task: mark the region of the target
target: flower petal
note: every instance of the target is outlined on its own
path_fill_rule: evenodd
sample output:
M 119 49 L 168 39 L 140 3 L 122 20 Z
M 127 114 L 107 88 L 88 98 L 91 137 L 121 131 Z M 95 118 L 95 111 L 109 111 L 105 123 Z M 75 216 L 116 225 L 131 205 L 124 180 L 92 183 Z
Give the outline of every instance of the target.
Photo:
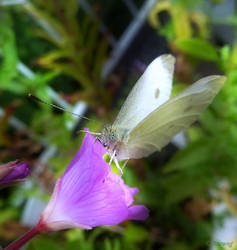
M 74 228 L 77 228 L 85 229 L 89 230 L 93 228 L 86 225 L 78 224 L 73 222 L 65 221 L 55 221 L 57 222 L 48 223 L 47 225 L 47 229 L 50 231 L 55 231 L 67 229 L 76 227 Z
M 3 165 L 5 166 L 9 166 L 10 170 L 10 171 L 7 175 L 0 179 L 0 182 L 6 182 L 18 180 L 23 179 L 27 176 L 29 175 L 30 171 L 28 163 L 22 162 L 24 163 L 17 163 L 16 161 L 5 164 Z
M 145 206 L 141 205 L 136 205 L 131 207 L 127 210 L 129 211 L 128 218 L 126 219 L 141 220 L 146 220 L 149 215 L 149 211 Z
M 74 157 L 69 164 L 64 174 L 66 174 L 71 168 L 75 163 L 79 161 L 81 156 L 83 155 L 85 151 L 93 145 L 94 150 L 95 148 L 94 153 L 95 153 L 99 156 L 104 155 L 106 152 L 106 148 L 101 145 L 101 143 L 88 133 L 86 133 L 86 134 L 82 142 L 82 144 L 80 148 Z M 85 131 L 88 132 L 89 131 L 86 127 Z
M 51 214 L 54 213 L 54 209 L 57 203 L 57 198 L 60 190 L 61 182 L 62 178 L 58 178 L 54 187 L 53 193 L 47 206 L 44 211 L 44 212 L 41 217 L 41 218 L 43 221 L 47 221 L 49 217 L 53 215 Z
M 103 160 L 103 156 L 106 151 L 104 147 L 99 142 L 95 142 L 94 138 L 87 132 L 83 141 L 81 148 L 70 163 L 63 176 L 57 182 L 51 199 L 47 207 L 41 217 L 42 222 L 49 228 L 53 230 L 58 230 L 73 227 L 78 227 L 88 229 L 98 226 L 107 225 L 115 225 L 129 218 L 142 220 L 148 216 L 148 210 L 143 206 L 138 206 L 130 207 L 134 200 L 133 197 L 139 190 L 125 185 L 121 177 L 113 173 L 109 165 Z

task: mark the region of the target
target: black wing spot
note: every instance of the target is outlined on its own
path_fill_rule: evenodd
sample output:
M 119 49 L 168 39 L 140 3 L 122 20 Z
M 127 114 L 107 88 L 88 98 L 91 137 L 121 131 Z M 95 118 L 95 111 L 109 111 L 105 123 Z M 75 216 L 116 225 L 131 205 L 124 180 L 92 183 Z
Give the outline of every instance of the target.
M 158 87 L 155 91 L 155 98 L 157 99 L 159 97 L 160 91 Z

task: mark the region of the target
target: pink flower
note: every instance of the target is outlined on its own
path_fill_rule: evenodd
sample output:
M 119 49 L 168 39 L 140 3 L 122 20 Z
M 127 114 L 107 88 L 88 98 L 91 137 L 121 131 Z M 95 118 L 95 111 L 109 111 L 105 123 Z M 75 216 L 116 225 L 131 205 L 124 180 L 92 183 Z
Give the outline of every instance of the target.
M 76 227 L 84 229 L 90 229 L 94 227 L 105 225 L 115 225 L 129 219 L 140 220 L 145 220 L 148 216 L 148 209 L 142 205 L 132 205 L 134 200 L 133 196 L 139 192 L 138 188 L 131 188 L 124 183 L 121 177 L 113 173 L 109 165 L 102 158 L 106 151 L 104 147 L 89 134 L 87 133 L 83 141 L 82 146 L 68 166 L 63 176 L 57 180 L 53 194 L 46 208 L 42 214 L 38 225 L 42 231 L 52 231 Z
M 17 161 L 13 161 L 8 163 L 0 165 L 0 188 L 10 185 L 23 180 L 28 176 L 30 172 L 28 163 L 22 162 L 24 163 L 18 163 Z

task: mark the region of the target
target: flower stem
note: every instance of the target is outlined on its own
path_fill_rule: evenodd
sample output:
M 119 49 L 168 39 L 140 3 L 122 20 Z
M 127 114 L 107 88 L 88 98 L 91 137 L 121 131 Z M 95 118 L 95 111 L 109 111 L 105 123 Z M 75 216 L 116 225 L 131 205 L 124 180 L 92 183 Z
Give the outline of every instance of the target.
M 45 226 L 40 223 L 38 223 L 38 224 L 22 236 L 12 243 L 5 248 L 4 250 L 17 250 L 25 244 L 34 237 L 44 231 L 45 231 Z

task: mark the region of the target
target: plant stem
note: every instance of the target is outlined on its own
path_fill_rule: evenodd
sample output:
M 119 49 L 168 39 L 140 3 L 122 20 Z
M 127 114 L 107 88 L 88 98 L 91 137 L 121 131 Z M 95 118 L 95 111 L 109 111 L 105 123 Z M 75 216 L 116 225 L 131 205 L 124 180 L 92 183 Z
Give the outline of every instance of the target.
M 234 202 L 232 197 L 228 189 L 224 189 L 220 191 L 220 195 L 222 199 L 226 205 L 229 211 L 235 216 L 237 216 L 237 204 L 234 203 L 236 202 Z
M 34 237 L 44 231 L 45 231 L 46 227 L 40 223 L 38 223 L 38 224 L 22 236 L 12 243 L 5 248 L 4 250 L 17 250 L 25 244 Z

